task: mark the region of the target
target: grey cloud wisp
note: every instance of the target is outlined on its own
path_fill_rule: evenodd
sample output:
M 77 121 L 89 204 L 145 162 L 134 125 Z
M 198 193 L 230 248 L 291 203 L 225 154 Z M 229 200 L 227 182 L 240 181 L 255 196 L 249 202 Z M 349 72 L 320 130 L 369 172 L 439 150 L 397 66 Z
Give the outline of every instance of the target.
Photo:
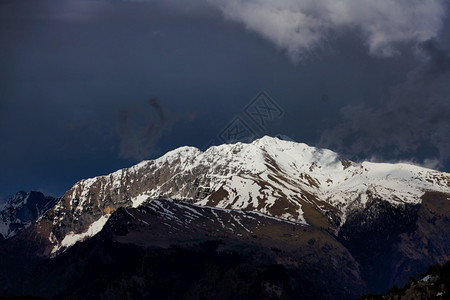
M 378 154 L 382 160 L 388 157 L 415 157 L 425 150 L 431 157 L 423 157 L 416 162 L 435 168 L 443 166 L 443 162 L 450 160 L 450 144 L 450 84 L 450 51 L 439 48 L 435 41 L 428 41 L 419 45 L 418 49 L 423 57 L 423 63 L 410 72 L 406 81 L 393 88 L 386 104 L 375 107 L 366 104 L 348 105 L 342 108 L 340 113 L 344 121 L 332 128 L 327 129 L 322 135 L 321 145 L 328 147 L 334 147 L 348 153 L 356 153 L 368 157 Z
M 147 102 L 148 107 L 144 108 L 144 112 L 140 113 L 137 111 L 129 109 L 122 109 L 119 114 L 119 118 L 118 129 L 120 137 L 120 156 L 124 158 L 129 158 L 139 160 L 149 157 L 154 149 L 155 144 L 162 134 L 168 127 L 169 123 L 169 118 L 166 112 L 157 98 L 150 98 Z
M 283 0 L 279 1 L 263 0 L 209 0 L 210 3 L 219 7 L 228 19 L 242 23 L 250 30 L 256 32 L 275 44 L 279 48 L 285 50 L 294 61 L 298 61 L 318 49 L 336 34 L 337 30 L 355 30 L 360 33 L 362 40 L 367 46 L 371 54 L 385 56 L 391 56 L 398 53 L 397 44 L 403 42 L 422 42 L 436 36 L 442 24 L 442 20 L 445 15 L 445 2 L 437 0 L 414 1 L 408 0 L 381 0 L 377 1 L 359 0 L 326 0 L 322 1 L 306 0 Z

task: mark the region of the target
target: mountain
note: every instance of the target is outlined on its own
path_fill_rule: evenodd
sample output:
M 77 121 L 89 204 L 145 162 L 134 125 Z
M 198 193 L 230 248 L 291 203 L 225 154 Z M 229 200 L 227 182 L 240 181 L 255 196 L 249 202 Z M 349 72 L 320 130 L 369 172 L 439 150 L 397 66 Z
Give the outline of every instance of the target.
M 334 152 L 276 138 L 264 137 L 249 144 L 240 143 L 213 147 L 204 152 L 192 147 L 181 147 L 155 160 L 142 162 L 128 169 L 123 169 L 108 175 L 82 180 L 72 187 L 55 207 L 40 220 L 38 232 L 52 242 L 51 253 L 57 253 L 85 236 L 98 232 L 111 213 L 120 207 L 136 207 L 148 200 L 166 198 L 182 200 L 192 203 L 230 209 L 251 210 L 303 224 L 324 228 L 337 235 L 345 223 L 374 202 L 385 201 L 387 206 L 398 208 L 420 204 L 426 192 L 450 194 L 450 174 L 405 164 L 355 163 L 342 159 Z
M 264 137 L 249 144 L 239 143 L 212 147 L 203 152 L 193 147 L 181 147 L 151 161 L 144 161 L 130 168 L 120 170 L 111 174 L 79 181 L 63 196 L 59 202 L 32 226 L 10 241 L 4 251 L 45 260 L 49 257 L 66 257 L 77 242 L 86 240 L 100 232 L 114 220 L 108 220 L 114 216 L 160 203 L 165 214 L 172 217 L 169 225 L 174 228 L 178 215 L 188 214 L 195 215 L 203 206 L 217 213 L 216 209 L 225 209 L 230 217 L 236 213 L 258 213 L 285 223 L 311 230 L 308 241 L 316 241 L 325 234 L 328 245 L 333 249 L 341 249 L 351 256 L 344 259 L 348 264 L 338 264 L 346 274 L 354 274 L 356 284 L 346 281 L 351 287 L 367 286 L 367 291 L 381 292 L 394 284 L 403 285 L 410 275 L 416 275 L 424 271 L 428 266 L 450 260 L 450 174 L 406 164 L 391 164 L 366 162 L 356 163 L 342 158 L 332 151 L 276 138 Z M 149 247 L 167 248 L 168 244 L 177 244 L 176 230 L 153 226 Z M 342 255 L 336 256 L 335 252 L 317 251 L 317 260 L 339 262 Z M 221 218 L 209 217 L 212 221 L 202 225 L 221 232 Z M 259 246 L 265 249 L 276 248 L 280 241 L 278 236 Z M 309 270 L 315 275 L 312 281 L 319 280 L 322 263 Z M 271 251 L 276 262 L 284 261 L 283 252 Z M 245 227 L 251 232 L 257 231 L 257 224 L 250 222 Z M 166 243 L 159 244 L 153 239 L 160 235 L 165 236 Z M 193 218 L 189 224 L 192 228 L 198 228 L 200 220 Z M 286 228 L 277 230 L 281 236 L 292 233 Z M 240 227 L 234 220 L 226 228 Z M 182 229 L 184 235 L 190 230 Z
M 359 266 L 348 251 L 328 232 L 314 227 L 274 218 L 260 213 L 200 206 L 176 200 L 155 200 L 135 208 L 120 208 L 115 211 L 97 235 L 84 243 L 79 243 L 54 258 L 37 263 L 27 270 L 29 276 L 27 280 L 12 282 L 6 294 L 16 295 L 31 294 L 48 299 L 138 299 L 152 298 L 173 299 L 249 299 L 296 299 L 301 295 L 306 299 L 344 299 L 357 297 L 365 290 L 365 285 L 359 274 Z
M 27 192 L 23 191 L 20 191 L 0 205 L 0 236 L 4 239 L 10 238 L 16 235 L 28 227 L 48 210 L 52 208 L 59 200 L 59 198 L 48 196 L 46 196 L 40 192 L 34 191 Z

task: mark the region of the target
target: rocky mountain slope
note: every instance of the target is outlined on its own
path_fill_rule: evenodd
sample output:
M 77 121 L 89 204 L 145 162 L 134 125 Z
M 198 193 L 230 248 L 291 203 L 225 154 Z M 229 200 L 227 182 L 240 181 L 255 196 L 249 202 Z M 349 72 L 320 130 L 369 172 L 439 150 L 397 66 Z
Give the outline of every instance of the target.
M 358 164 L 342 159 L 334 152 L 276 138 L 264 137 L 249 144 L 240 143 L 213 147 L 204 152 L 192 147 L 181 147 L 155 160 L 142 162 L 135 166 L 106 175 L 80 181 L 66 193 L 56 207 L 46 214 L 39 223 L 38 232 L 46 238 L 50 239 L 52 244 L 49 252 L 54 254 L 87 235 L 98 232 L 111 213 L 120 207 L 136 207 L 147 200 L 156 199 L 177 199 L 199 204 L 221 208 L 251 210 L 303 224 L 324 228 L 336 234 L 345 223 L 348 216 L 366 207 L 374 199 L 381 199 L 396 207 L 419 204 L 426 191 L 450 194 L 450 174 L 443 173 L 407 164 L 380 164 L 365 162 Z
M 249 144 L 241 143 L 211 147 L 204 152 L 192 147 L 181 147 L 155 160 L 144 161 L 130 168 L 120 170 L 111 174 L 79 181 L 64 195 L 55 207 L 47 212 L 30 228 L 9 243 L 12 249 L 22 244 L 21 240 L 33 240 L 26 249 L 27 256 L 44 258 L 58 256 L 78 243 L 101 232 L 110 217 L 117 212 L 137 212 L 136 208 L 162 204 L 160 208 L 170 220 L 171 228 L 154 225 L 151 247 L 168 246 L 154 242 L 155 236 L 177 236 L 177 226 L 192 208 L 186 204 L 195 204 L 190 225 L 198 231 L 199 219 L 194 218 L 202 206 L 211 211 L 208 218 L 201 218 L 203 226 L 235 234 L 230 229 L 239 228 L 241 234 L 251 232 L 258 236 L 256 224 L 246 217 L 256 213 L 263 214 L 292 225 L 310 229 L 313 234 L 307 240 L 318 240 L 319 236 L 327 235 L 328 243 L 339 249 L 345 249 L 358 267 L 358 275 L 370 291 L 382 291 L 394 284 L 402 285 L 409 275 L 417 275 L 435 262 L 444 263 L 450 259 L 450 174 L 406 164 L 357 163 L 342 159 L 332 151 L 270 137 L 264 137 Z M 222 218 L 213 218 L 211 208 L 228 210 L 227 224 Z M 320 260 L 336 259 L 335 254 L 318 252 Z M 349 263 L 343 270 L 351 274 L 355 269 L 355 263 Z M 181 229 L 179 238 L 189 232 Z M 163 199 L 178 200 L 177 204 Z M 270 241 L 278 244 L 278 238 Z
M 20 191 L 0 205 L 0 235 L 5 239 L 11 238 L 22 231 L 29 226 L 40 217 L 48 210 L 52 208 L 60 199 L 49 196 L 44 196 L 41 192 L 33 191 L 28 192 Z
M 365 284 L 360 275 L 359 266 L 345 247 L 328 232 L 309 226 L 274 218 L 260 213 L 200 206 L 174 200 L 155 200 L 135 208 L 120 208 L 113 213 L 101 231 L 93 238 L 83 243 L 78 243 L 57 257 L 39 262 L 31 263 L 27 271 L 29 277 L 25 280 L 14 280 L 3 293 L 7 295 L 19 295 L 30 294 L 48 299 L 139 299 L 150 298 L 173 299 L 237 299 L 299 299 L 345 299 L 354 298 L 366 290 Z

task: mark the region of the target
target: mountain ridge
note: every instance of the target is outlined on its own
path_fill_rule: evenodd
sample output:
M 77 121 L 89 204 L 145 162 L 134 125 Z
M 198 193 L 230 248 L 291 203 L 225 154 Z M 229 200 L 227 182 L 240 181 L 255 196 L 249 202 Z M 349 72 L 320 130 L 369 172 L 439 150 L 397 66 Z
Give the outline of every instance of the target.
M 81 180 L 64 195 L 53 211 L 51 227 L 59 227 L 58 222 L 74 224 L 59 232 L 52 232 L 52 236 L 48 235 L 55 247 L 59 247 L 66 234 L 80 234 L 88 230 L 89 226 L 103 217 L 107 218 L 110 212 L 122 206 L 136 207 L 148 200 L 162 198 L 178 199 L 202 205 L 234 209 L 255 210 L 266 214 L 304 224 L 314 224 L 328 229 L 336 234 L 348 215 L 354 210 L 365 206 L 369 198 L 382 198 L 399 205 L 405 203 L 420 203 L 422 195 L 427 191 L 438 191 L 450 194 L 450 174 L 407 164 L 385 164 L 365 162 L 357 163 L 340 159 L 338 154 L 326 149 L 320 149 L 303 144 L 266 137 L 247 144 L 239 143 L 214 146 L 203 152 L 194 147 L 180 147 L 154 160 L 142 162 L 129 168 L 119 170 L 108 175 Z M 89 214 L 84 213 L 85 208 Z
M 393 284 L 402 285 L 408 276 L 420 273 L 430 265 L 450 260 L 450 174 L 412 165 L 363 162 L 357 163 L 342 159 L 337 153 L 326 149 L 320 149 L 303 144 L 269 137 L 265 137 L 248 144 L 240 143 L 215 146 L 203 152 L 194 147 L 180 147 L 154 160 L 144 161 L 129 168 L 122 169 L 107 175 L 81 180 L 70 189 L 51 210 L 47 211 L 36 223 L 11 242 L 21 244 L 20 240 L 32 239 L 35 246 L 28 248 L 42 259 L 56 257 L 69 250 L 79 242 L 85 241 L 101 232 L 118 210 L 125 214 L 128 209 L 135 210 L 165 201 L 183 203 L 185 212 L 180 211 L 178 205 L 158 208 L 168 215 L 174 214 L 171 209 L 185 215 L 190 209 L 199 210 L 210 208 L 226 210 L 232 215 L 239 211 L 256 213 L 298 226 L 313 228 L 318 236 L 326 232 L 331 241 L 348 250 L 352 259 L 358 263 L 361 277 L 372 291 L 380 291 Z M 213 230 L 221 230 L 223 224 L 219 220 L 209 223 Z M 198 220 L 191 219 L 193 227 L 198 226 Z M 233 221 L 225 226 L 241 226 Z M 160 228 L 162 234 L 167 236 L 167 231 Z M 174 218 L 169 221 L 177 223 Z

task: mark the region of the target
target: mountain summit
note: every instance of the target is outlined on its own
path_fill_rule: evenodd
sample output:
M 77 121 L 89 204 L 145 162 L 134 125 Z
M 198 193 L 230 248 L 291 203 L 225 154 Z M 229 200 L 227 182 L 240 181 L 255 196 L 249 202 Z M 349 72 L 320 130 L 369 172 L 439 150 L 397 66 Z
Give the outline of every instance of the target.
M 203 237 L 213 237 L 224 230 L 232 233 L 241 226 L 240 238 L 246 240 L 262 234 L 258 226 L 270 218 L 286 224 L 276 229 L 279 234 L 270 233 L 271 243 L 278 244 L 292 236 L 292 233 L 281 232 L 279 228 L 303 228 L 301 232 L 312 232 L 309 239 L 299 244 L 310 248 L 318 238 L 323 245 L 317 256 L 331 255 L 331 249 L 343 249 L 347 261 L 353 261 L 350 266 L 337 266 L 365 281 L 372 291 L 380 291 L 393 284 L 402 284 L 407 276 L 417 274 L 436 262 L 443 263 L 450 259 L 450 205 L 450 174 L 412 165 L 363 162 L 358 163 L 343 159 L 335 152 L 277 138 L 266 136 L 251 143 L 226 144 L 212 147 L 203 152 L 193 147 L 182 147 L 169 152 L 159 158 L 142 162 L 134 166 L 106 175 L 78 181 L 55 206 L 41 217 L 23 236 L 33 237 L 36 255 L 44 257 L 57 256 L 77 243 L 102 232 L 106 224 L 111 228 L 123 228 L 118 232 L 134 232 L 132 236 L 143 235 L 129 222 L 116 224 L 128 214 L 143 224 L 149 223 L 151 218 L 138 216 L 147 214 L 159 216 L 165 227 L 184 232 L 196 226 L 208 227 Z M 165 247 L 180 242 L 166 229 L 160 232 L 152 226 L 142 239 L 150 242 L 150 246 L 160 246 L 161 235 L 166 236 Z M 250 221 L 255 216 L 238 214 L 225 218 L 217 209 L 227 210 L 231 215 L 235 212 L 253 212 L 267 219 L 256 222 Z M 206 213 L 201 207 L 215 208 Z M 122 218 L 116 217 L 119 210 Z
M 63 196 L 61 200 L 40 222 L 49 231 L 39 231 L 52 241 L 54 253 L 100 230 L 112 212 L 121 207 L 136 207 L 145 202 L 154 199 L 175 199 L 197 204 L 222 208 L 258 211 L 271 216 L 323 228 L 336 234 L 352 213 L 362 209 L 377 198 L 396 206 L 421 203 L 422 196 L 429 191 L 450 194 L 450 174 L 440 172 L 408 164 L 356 163 L 341 159 L 338 154 L 329 150 L 312 147 L 307 145 L 265 136 L 248 144 L 240 143 L 214 146 L 203 152 L 193 147 L 182 147 L 169 152 L 158 159 L 142 162 L 132 167 L 106 175 L 79 181 Z

